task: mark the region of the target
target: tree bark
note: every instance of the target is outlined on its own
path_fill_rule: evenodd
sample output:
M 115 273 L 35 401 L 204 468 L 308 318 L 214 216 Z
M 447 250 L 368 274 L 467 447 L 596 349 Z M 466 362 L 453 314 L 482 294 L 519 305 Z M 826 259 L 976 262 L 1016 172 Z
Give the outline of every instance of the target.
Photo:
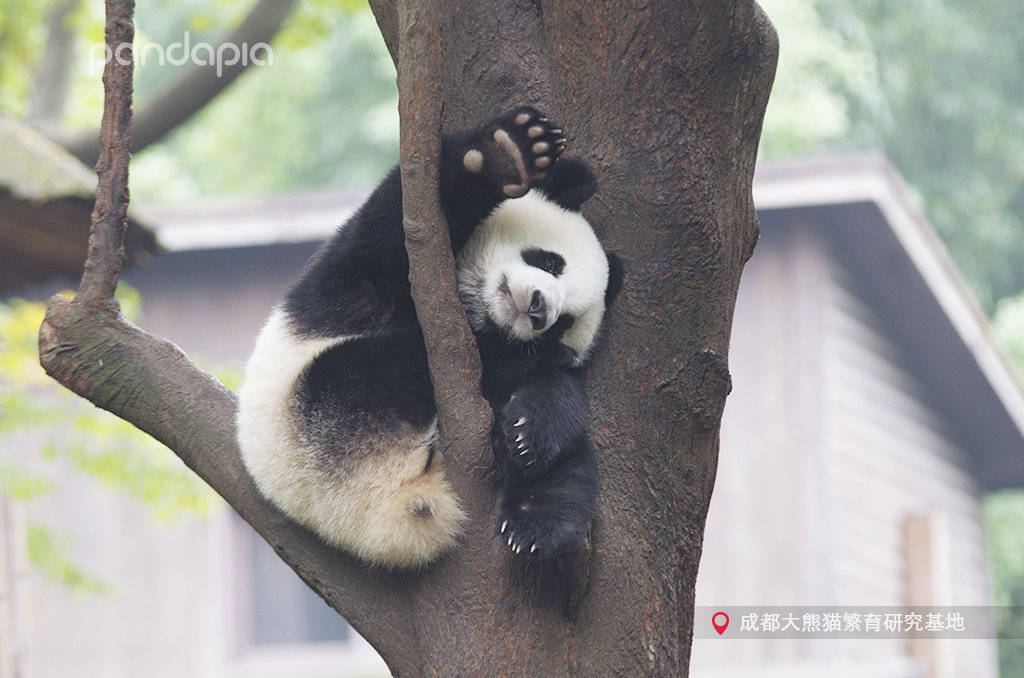
M 464 541 L 451 555 L 420 573 L 398 575 L 367 569 L 288 521 L 258 495 L 240 463 L 234 440 L 234 396 L 169 345 L 126 323 L 111 306 L 53 299 L 40 332 L 41 362 L 51 375 L 89 400 L 127 419 L 171 447 L 273 545 L 281 557 L 378 649 L 396 675 L 687 675 L 693 620 L 693 594 L 705 518 L 716 471 L 719 420 L 730 383 L 726 359 L 734 303 L 741 270 L 758 237 L 750 189 L 761 121 L 773 77 L 777 44 L 770 24 L 752 0 L 626 3 L 621 0 L 371 1 L 399 73 L 405 223 L 413 292 L 426 339 L 443 433 L 446 469 L 472 520 Z M 584 156 L 597 170 L 602 188 L 584 209 L 606 246 L 626 260 L 626 285 L 607 318 L 604 336 L 589 369 L 591 428 L 600 456 L 603 489 L 589 544 L 576 555 L 545 564 L 511 556 L 492 535 L 496 499 L 486 435 L 489 415 L 478 393 L 479 361 L 455 294 L 452 260 L 436 197 L 437 132 L 469 126 L 519 103 L 532 103 L 553 113 L 570 135 L 569 153 Z

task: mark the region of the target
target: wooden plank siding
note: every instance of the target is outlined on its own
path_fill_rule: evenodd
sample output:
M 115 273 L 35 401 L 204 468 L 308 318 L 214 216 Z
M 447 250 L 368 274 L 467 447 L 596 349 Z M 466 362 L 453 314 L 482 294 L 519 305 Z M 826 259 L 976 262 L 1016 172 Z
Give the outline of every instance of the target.
M 837 246 L 828 248 L 829 274 L 824 288 L 822 362 L 823 454 L 827 459 L 832 523 L 830 552 L 835 555 L 835 600 L 849 605 L 989 605 L 990 592 L 980 490 L 969 471 L 969 455 L 958 443 L 949 419 L 912 367 L 911 346 L 901 345 L 865 283 L 846 265 Z M 935 573 L 909 567 L 905 526 L 909 518 L 924 516 L 943 526 L 946 536 L 933 557 L 941 563 Z M 996 676 L 994 646 L 991 641 L 961 641 L 946 643 L 952 663 L 929 675 Z M 930 583 L 931 601 L 910 595 L 918 578 L 934 575 L 940 580 Z M 878 640 L 849 645 L 851 650 L 864 655 L 884 649 Z
M 844 264 L 844 249 L 830 238 L 826 226 L 794 211 L 781 210 L 762 214 L 762 239 L 742 278 L 729 357 L 734 386 L 723 419 L 718 477 L 707 524 L 697 592 L 697 605 L 908 605 L 910 583 L 904 527 L 909 516 L 934 517 L 948 532 L 942 590 L 948 598 L 931 604 L 987 605 L 990 594 L 979 488 L 968 471 L 967 454 L 955 437 L 938 400 L 929 392 L 908 354 L 914 349 L 900 341 L 856 270 Z M 925 661 L 915 664 L 908 642 L 881 640 L 765 640 L 723 641 L 713 639 L 694 641 L 694 676 L 768 675 L 766 662 L 776 663 L 781 676 L 828 670 L 837 675 L 923 675 Z M 951 642 L 952 675 L 996 676 L 994 641 Z

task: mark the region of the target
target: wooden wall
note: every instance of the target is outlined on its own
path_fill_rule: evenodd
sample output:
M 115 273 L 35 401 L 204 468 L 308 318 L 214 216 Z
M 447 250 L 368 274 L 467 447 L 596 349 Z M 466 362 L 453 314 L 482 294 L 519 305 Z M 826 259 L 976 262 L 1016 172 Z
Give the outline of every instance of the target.
M 698 605 L 824 605 L 989 604 L 989 583 L 978 490 L 966 469 L 965 454 L 908 358 L 911 347 L 898 344 L 866 287 L 844 262 L 844 252 L 830 240 L 826 225 L 801 221 L 796 212 L 763 214 L 762 239 L 743 276 L 729 356 L 734 385 L 724 416 L 718 478 L 707 525 L 697 595 Z M 786 663 L 779 676 L 826 670 L 837 675 L 995 676 L 995 641 L 948 641 L 938 653 L 951 673 L 923 673 L 932 655 L 898 641 L 759 640 L 727 641 L 694 641 L 694 676 L 767 675 L 764 660 Z M 915 517 L 926 517 L 937 533 L 933 572 L 908 567 L 906 524 Z M 927 573 L 933 600 L 911 599 L 909 593 Z

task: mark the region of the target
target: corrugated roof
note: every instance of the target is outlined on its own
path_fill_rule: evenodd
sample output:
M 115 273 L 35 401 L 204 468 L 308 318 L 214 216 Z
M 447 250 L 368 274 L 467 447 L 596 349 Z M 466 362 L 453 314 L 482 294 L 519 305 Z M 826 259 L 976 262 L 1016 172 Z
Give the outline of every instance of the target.
M 96 175 L 62 148 L 31 127 L 0 114 L 0 186 L 19 199 L 37 202 L 66 197 L 92 198 L 96 186 Z
M 16 120 L 0 115 L 0 294 L 11 294 L 26 286 L 53 278 L 77 279 L 81 274 L 85 258 L 96 180 L 94 172 L 36 130 Z M 130 213 L 125 243 L 128 263 L 140 263 L 158 249 L 154 235 Z

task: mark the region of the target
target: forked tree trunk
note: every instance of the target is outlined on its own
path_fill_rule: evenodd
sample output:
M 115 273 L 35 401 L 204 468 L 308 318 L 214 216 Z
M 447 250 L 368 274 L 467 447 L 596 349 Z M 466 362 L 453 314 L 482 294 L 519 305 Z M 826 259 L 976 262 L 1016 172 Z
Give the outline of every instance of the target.
M 105 293 L 52 301 L 40 334 L 41 363 L 60 382 L 161 439 L 210 484 L 273 545 L 281 557 L 378 649 L 396 675 L 687 675 L 693 619 L 693 596 L 704 523 L 715 475 L 720 417 L 730 383 L 726 360 L 734 303 L 742 267 L 758 238 L 751 183 L 761 122 L 776 63 L 775 32 L 754 2 L 746 1 L 484 0 L 373 0 L 371 4 L 399 70 L 407 241 L 418 313 L 423 320 L 442 428 L 447 470 L 472 520 L 463 544 L 448 557 L 417 575 L 369 571 L 294 525 L 259 497 L 241 466 L 233 438 L 234 396 L 196 369 L 172 346 L 120 320 Z M 589 544 L 578 554 L 543 565 L 512 557 L 492 535 L 496 500 L 486 436 L 489 414 L 478 393 L 479 361 L 455 297 L 452 263 L 437 210 L 435 164 L 438 128 L 460 129 L 523 102 L 551 111 L 571 136 L 567 153 L 583 156 L 595 167 L 602 188 L 584 210 L 607 247 L 625 259 L 627 277 L 589 369 L 591 429 L 599 451 L 603 488 Z M 103 213 L 93 219 L 98 252 L 112 230 Z M 95 285 L 104 260 L 91 256 L 83 286 Z M 108 0 L 108 10 L 131 3 Z

